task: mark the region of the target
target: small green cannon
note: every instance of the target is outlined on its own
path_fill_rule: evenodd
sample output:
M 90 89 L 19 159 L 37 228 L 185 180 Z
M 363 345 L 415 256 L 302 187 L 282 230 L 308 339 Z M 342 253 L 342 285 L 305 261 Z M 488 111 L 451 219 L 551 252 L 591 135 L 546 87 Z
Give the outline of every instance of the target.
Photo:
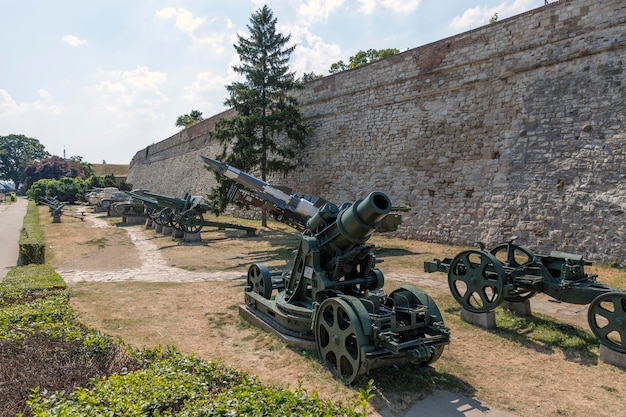
M 347 384 L 353 383 L 375 368 L 406 363 L 429 364 L 437 360 L 450 340 L 449 331 L 434 300 L 422 290 L 412 285 L 404 285 L 387 294 L 383 291 L 384 273 L 376 267 L 375 245 L 366 243 L 392 209 L 391 201 L 385 193 L 374 191 L 362 200 L 338 206 L 330 202 L 318 208 L 313 202 L 294 194 L 288 194 L 223 162 L 203 157 L 209 167 L 249 188 L 262 191 L 269 200 L 307 218 L 298 248 L 289 266 L 283 272 L 273 273 L 265 264 L 255 263 L 248 267 L 245 306 L 240 306 L 240 313 L 251 322 L 279 334 L 289 343 L 302 345 L 309 343 L 315 346 L 321 361 L 337 378 Z
M 210 208 L 207 204 L 201 203 L 202 196 L 193 196 L 187 192 L 182 198 L 173 197 L 142 190 L 126 192 L 131 198 L 143 203 L 148 217 L 157 224 L 165 226 L 169 226 L 186 233 L 199 233 L 204 226 L 220 229 L 233 229 L 244 230 L 248 236 L 253 236 L 257 233 L 255 228 L 222 222 L 218 222 L 205 220 L 203 214 L 207 212 Z
M 584 305 L 589 304 L 588 313 L 588 322 L 590 329 L 603 345 L 617 352 L 626 353 L 626 291 L 598 282 L 596 275 L 585 273 L 584 268 L 593 264 L 584 260 L 582 256 L 553 250 L 549 255 L 537 255 L 527 247 L 513 243 L 517 238 L 513 237 L 506 242 L 486 251 L 484 244 L 480 244 L 480 249 L 473 249 L 462 251 L 453 258 L 437 259 L 423 263 L 425 272 L 447 272 L 448 282 L 452 295 L 464 309 L 477 313 L 487 312 L 494 309 L 504 301 L 521 302 L 528 300 L 537 293 L 544 293 L 557 300 L 568 303 Z

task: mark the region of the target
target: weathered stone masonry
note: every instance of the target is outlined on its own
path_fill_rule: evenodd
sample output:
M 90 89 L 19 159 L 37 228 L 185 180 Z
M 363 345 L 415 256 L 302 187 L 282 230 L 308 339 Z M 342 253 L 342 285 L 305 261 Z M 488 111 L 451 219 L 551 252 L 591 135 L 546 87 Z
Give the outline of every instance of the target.
M 566 0 L 408 51 L 370 65 L 313 81 L 298 96 L 304 116 L 316 130 L 299 158 L 302 167 L 285 179 L 276 179 L 304 193 L 318 195 L 337 203 L 361 198 L 374 189 L 388 193 L 395 205 L 410 204 L 399 233 L 402 237 L 446 243 L 469 244 L 480 240 L 492 246 L 515 234 L 520 242 L 543 253 L 555 249 L 584 254 L 590 260 L 626 262 L 626 151 L 624 61 L 626 57 L 626 2 L 619 1 Z M 185 191 L 206 194 L 213 185 L 213 176 L 204 169 L 199 154 L 216 155 L 207 133 L 224 113 L 138 152 L 132 160 L 128 181 L 137 186 L 168 194 L 181 194 Z

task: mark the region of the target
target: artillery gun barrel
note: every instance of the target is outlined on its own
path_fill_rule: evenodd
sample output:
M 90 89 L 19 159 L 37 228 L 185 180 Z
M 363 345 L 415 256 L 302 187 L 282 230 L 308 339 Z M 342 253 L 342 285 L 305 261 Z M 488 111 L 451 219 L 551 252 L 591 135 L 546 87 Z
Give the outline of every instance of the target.
M 283 208 L 288 207 L 292 211 L 304 216 L 313 217 L 319 210 L 314 204 L 307 200 L 293 195 L 289 195 L 259 179 L 244 172 L 230 165 L 214 159 L 204 156 L 200 156 L 210 168 L 219 173 L 251 190 L 265 194 L 275 204 Z
M 356 202 L 344 210 L 340 212 L 335 223 L 336 227 L 330 227 L 324 230 L 317 236 L 321 246 L 325 247 L 331 240 L 334 247 L 345 248 L 353 244 L 360 244 L 368 240 L 371 235 L 375 230 L 378 223 L 387 216 L 392 207 L 391 201 L 387 195 L 381 192 L 371 192 L 365 199 Z

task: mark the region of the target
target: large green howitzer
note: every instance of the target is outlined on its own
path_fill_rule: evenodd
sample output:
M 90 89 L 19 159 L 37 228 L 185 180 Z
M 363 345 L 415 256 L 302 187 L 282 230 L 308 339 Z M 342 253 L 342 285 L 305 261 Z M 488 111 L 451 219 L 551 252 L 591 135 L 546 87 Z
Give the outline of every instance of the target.
M 293 343 L 307 342 L 315 345 L 321 361 L 338 378 L 347 384 L 353 383 L 373 369 L 394 364 L 411 363 L 428 364 L 437 360 L 450 340 L 449 331 L 434 300 L 416 286 L 404 285 L 387 295 L 383 290 L 384 275 L 376 266 L 375 245 L 366 243 L 392 209 L 391 199 L 383 192 L 372 192 L 365 199 L 339 206 L 328 202 L 320 208 L 298 197 L 287 195 L 257 179 L 218 161 L 202 158 L 214 169 L 251 187 L 262 189 L 291 207 L 290 211 L 310 216 L 302 233 L 299 246 L 289 267 L 280 274 L 273 273 L 263 264 L 254 264 L 248 267 L 245 305 L 240 308 L 241 314 L 252 322 L 271 329 Z
M 444 272 L 448 274 L 448 282 L 452 295 L 463 308 L 471 312 L 482 313 L 493 310 L 504 301 L 515 302 L 523 302 L 530 299 L 537 293 L 544 293 L 561 302 L 584 305 L 589 304 L 588 313 L 588 324 L 593 333 L 603 345 L 618 352 L 626 353 L 626 292 L 618 288 L 612 287 L 597 281 L 597 275 L 585 274 L 584 267 L 592 264 L 579 255 L 553 251 L 548 255 L 538 255 L 525 246 L 514 244 L 516 237 L 487 251 L 481 242 L 480 249 L 464 250 L 453 258 L 437 259 L 423 263 L 425 272 Z

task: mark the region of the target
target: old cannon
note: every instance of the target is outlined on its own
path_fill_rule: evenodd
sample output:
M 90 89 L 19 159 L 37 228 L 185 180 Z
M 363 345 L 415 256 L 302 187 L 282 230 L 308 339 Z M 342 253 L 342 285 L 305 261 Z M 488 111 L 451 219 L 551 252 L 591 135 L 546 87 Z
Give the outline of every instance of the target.
M 249 266 L 242 314 L 268 326 L 291 341 L 310 341 L 316 348 L 321 361 L 337 378 L 348 384 L 355 382 L 370 370 L 392 364 L 411 363 L 428 364 L 437 360 L 450 340 L 449 331 L 434 300 L 414 285 L 404 285 L 388 294 L 383 291 L 384 275 L 376 266 L 375 245 L 366 243 L 377 227 L 391 211 L 391 200 L 383 192 L 372 192 L 365 199 L 339 206 L 329 202 L 319 207 L 310 201 L 281 191 L 231 166 L 209 158 L 202 157 L 210 168 L 247 187 L 260 190 L 308 219 L 302 233 L 300 243 L 289 266 L 279 274 L 272 273 L 264 264 L 256 263 Z
M 137 190 L 126 193 L 133 199 L 144 204 L 146 215 L 154 222 L 159 225 L 172 227 L 180 231 L 187 233 L 199 233 L 204 226 L 214 227 L 219 230 L 228 229 L 244 230 L 248 236 L 254 236 L 256 232 L 255 228 L 234 224 L 204 220 L 203 214 L 210 210 L 207 204 L 201 203 L 202 196 L 194 196 L 186 192 L 183 198 L 179 198 L 162 195 L 143 190 Z
M 148 217 L 153 221 L 158 224 L 163 225 L 160 219 L 159 213 L 164 208 L 160 206 L 157 201 L 153 199 L 148 197 L 144 194 L 145 190 L 133 190 L 124 192 L 129 196 L 130 201 L 140 202 L 143 206 L 143 210 Z
M 171 197 L 154 193 L 148 191 L 144 191 L 145 196 L 152 199 L 157 202 L 158 206 L 161 208 L 158 216 L 161 224 L 166 225 L 187 233 L 199 233 L 204 225 L 203 214 L 210 208 L 205 204 L 201 204 L 202 196 L 194 196 L 186 192 L 182 198 Z
M 447 272 L 448 282 L 452 295 L 464 309 L 477 313 L 487 312 L 494 309 L 504 301 L 521 302 L 528 300 L 537 293 L 544 293 L 561 302 L 584 305 L 589 304 L 588 313 L 588 322 L 590 329 L 603 345 L 618 352 L 626 353 L 626 291 L 598 282 L 596 275 L 585 273 L 584 267 L 593 265 L 578 255 L 553 250 L 549 255 L 537 255 L 527 247 L 514 243 L 514 238 L 487 251 L 482 243 L 479 248 L 462 251 L 452 259 L 446 258 L 442 260 L 426 261 L 424 265 L 425 272 Z

